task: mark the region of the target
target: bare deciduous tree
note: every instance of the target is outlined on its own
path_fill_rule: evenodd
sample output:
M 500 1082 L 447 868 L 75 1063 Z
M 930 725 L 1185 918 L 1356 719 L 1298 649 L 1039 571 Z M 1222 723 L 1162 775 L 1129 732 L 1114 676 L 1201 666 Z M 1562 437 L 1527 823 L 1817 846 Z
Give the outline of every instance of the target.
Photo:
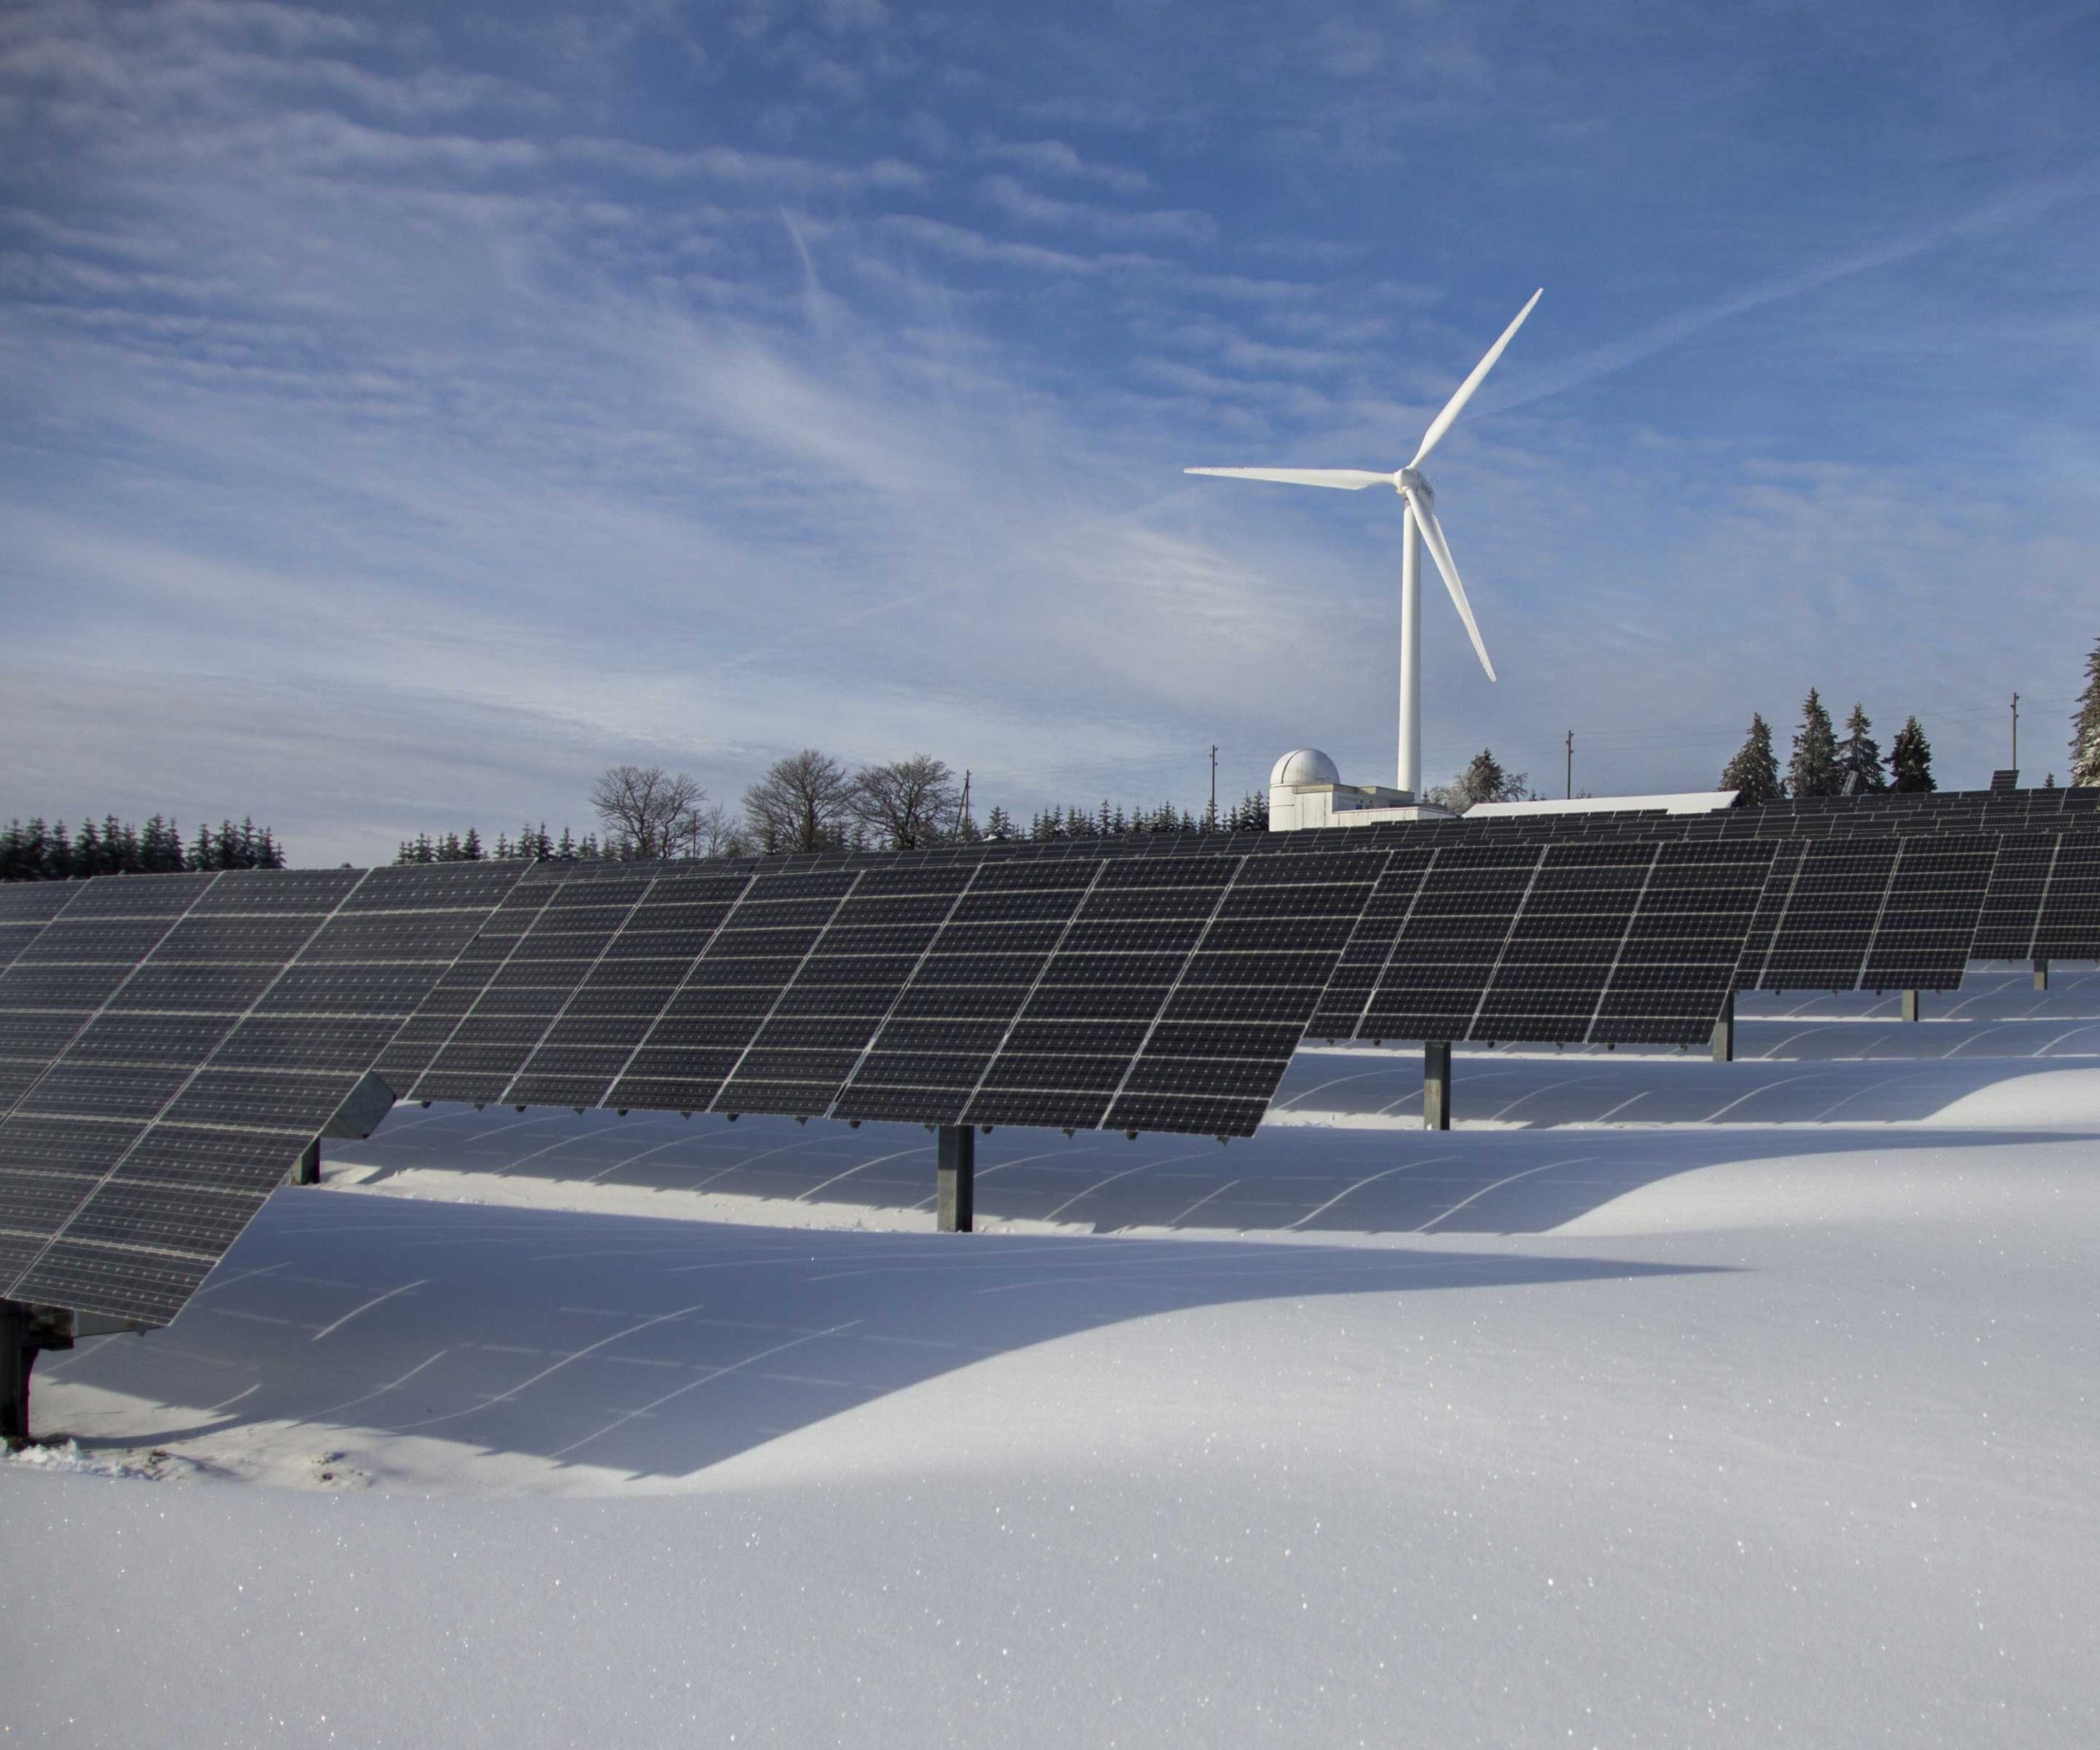
M 724 804 L 717 802 L 696 811 L 690 819 L 685 854 L 693 858 L 712 860 L 738 857 L 750 854 L 751 844 L 742 823 L 730 814 Z
M 705 790 L 685 773 L 666 774 L 661 767 L 623 765 L 608 769 L 595 784 L 590 802 L 604 825 L 608 854 L 635 858 L 669 857 L 686 848 L 696 811 L 705 798 Z
M 743 797 L 743 811 L 752 837 L 760 849 L 767 852 L 821 850 L 843 843 L 847 825 L 853 820 L 856 791 L 853 781 L 840 762 L 811 747 L 776 761 Z
M 921 753 L 901 761 L 865 767 L 855 777 L 855 815 L 869 829 L 881 834 L 891 848 L 906 850 L 941 842 L 953 834 L 961 813 L 961 797 L 952 771 L 942 761 Z

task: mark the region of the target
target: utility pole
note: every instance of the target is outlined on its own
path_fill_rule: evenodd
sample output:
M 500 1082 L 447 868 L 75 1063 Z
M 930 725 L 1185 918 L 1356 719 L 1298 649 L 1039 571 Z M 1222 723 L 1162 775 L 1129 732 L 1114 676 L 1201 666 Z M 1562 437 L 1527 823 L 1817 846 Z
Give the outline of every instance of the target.
M 1566 740 L 1566 799 L 1572 800 L 1573 731 L 1571 728 L 1567 733 Z
M 970 769 L 966 769 L 965 780 L 962 790 L 961 807 L 962 818 L 966 824 L 970 819 L 970 787 L 971 774 Z
M 2018 707 L 2020 697 L 2016 691 L 2011 697 L 2011 766 L 2016 774 L 2018 768 L 2018 754 L 2017 750 L 2019 713 Z
M 1217 764 L 1218 747 L 1214 742 L 1210 748 L 1210 798 L 1208 825 L 1212 829 L 1215 829 L 1217 820 Z

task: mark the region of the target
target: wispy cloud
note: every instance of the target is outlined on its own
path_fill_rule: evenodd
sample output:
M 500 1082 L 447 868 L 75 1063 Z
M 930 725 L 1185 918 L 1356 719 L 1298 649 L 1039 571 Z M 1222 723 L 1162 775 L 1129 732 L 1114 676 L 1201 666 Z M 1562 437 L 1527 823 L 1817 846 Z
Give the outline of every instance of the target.
M 1185 210 L 1131 210 L 1044 195 L 1031 190 L 1010 176 L 993 174 L 980 180 L 978 191 L 987 203 L 1011 219 L 1057 229 L 1079 230 L 1111 239 L 1175 242 L 1199 248 L 1213 242 L 1218 234 L 1216 222 L 1205 214 Z
M 1037 173 L 1098 185 L 1120 194 L 1140 194 L 1150 191 L 1153 180 L 1143 170 L 1084 158 L 1070 145 L 1054 138 L 1024 141 L 998 140 L 985 143 L 979 149 L 981 156 Z

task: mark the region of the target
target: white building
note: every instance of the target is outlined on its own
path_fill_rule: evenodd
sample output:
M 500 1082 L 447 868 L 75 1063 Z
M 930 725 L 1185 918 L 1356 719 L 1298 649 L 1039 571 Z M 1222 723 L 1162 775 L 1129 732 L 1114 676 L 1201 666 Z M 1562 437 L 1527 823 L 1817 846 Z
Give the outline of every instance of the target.
M 1269 826 L 1272 832 L 1450 817 L 1450 810 L 1416 802 L 1405 792 L 1379 786 L 1345 784 L 1332 760 L 1320 750 L 1302 747 L 1285 755 L 1272 768 L 1269 794 Z M 1657 811 L 1670 814 L 1704 813 L 1732 806 L 1736 792 L 1730 790 L 1672 794 L 1476 804 L 1464 812 L 1471 819 L 1567 812 Z
M 1301 748 L 1284 755 L 1272 768 L 1269 796 L 1269 827 L 1273 831 L 1445 817 L 1450 811 L 1430 805 L 1418 804 L 1405 792 L 1379 786 L 1344 784 L 1334 761 L 1319 749 Z

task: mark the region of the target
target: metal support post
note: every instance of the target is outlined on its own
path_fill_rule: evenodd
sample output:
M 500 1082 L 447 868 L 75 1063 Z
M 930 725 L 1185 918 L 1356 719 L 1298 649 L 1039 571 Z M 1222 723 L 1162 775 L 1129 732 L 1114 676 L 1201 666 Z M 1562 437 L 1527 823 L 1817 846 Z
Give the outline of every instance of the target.
M 1424 1128 L 1446 1131 L 1450 1126 L 1451 1045 L 1448 1041 L 1432 1040 L 1425 1043 L 1424 1067 Z
M 10 1443 L 25 1442 L 30 1438 L 29 1401 L 30 1376 L 36 1350 L 30 1339 L 28 1308 L 18 1303 L 0 1301 L 0 1439 Z
M 969 1125 L 944 1125 L 938 1127 L 937 1157 L 937 1231 L 943 1232 L 967 1232 L 974 1230 L 974 1130 Z
M 1906 989 L 1901 993 L 1901 1019 L 1906 1022 L 1918 1022 L 1920 1018 L 1920 992 L 1915 989 Z
M 317 1137 L 302 1153 L 291 1174 L 291 1182 L 297 1186 L 313 1186 L 320 1183 L 320 1141 Z
M 2048 990 L 2050 962 L 2045 957 L 2036 957 L 2033 963 L 2033 989 L 2038 992 Z
M 1735 994 L 1732 989 L 1726 997 L 1723 1009 L 1714 1026 L 1711 1036 L 1711 1057 L 1714 1062 L 1732 1062 L 1735 1053 L 1736 1021 Z

